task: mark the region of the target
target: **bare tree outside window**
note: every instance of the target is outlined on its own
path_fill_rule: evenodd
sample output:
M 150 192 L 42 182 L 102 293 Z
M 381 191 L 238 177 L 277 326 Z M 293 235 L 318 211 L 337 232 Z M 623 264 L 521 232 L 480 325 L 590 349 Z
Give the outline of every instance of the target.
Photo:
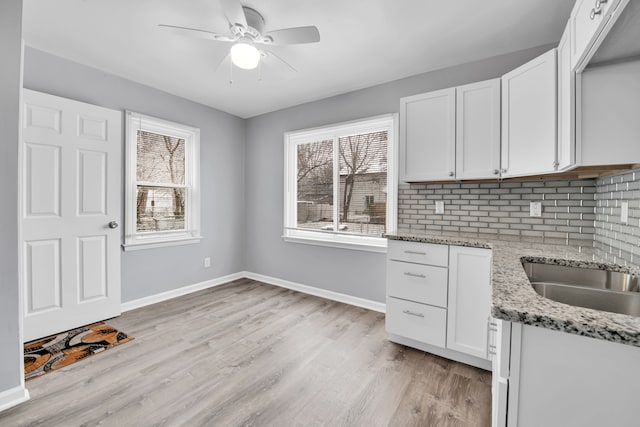
M 184 139 L 143 131 L 138 131 L 136 153 L 137 157 L 136 174 L 137 184 L 136 211 L 136 228 L 137 232 L 169 230 L 181 230 L 185 228 L 185 143 Z
M 358 203 L 357 207 L 360 212 L 365 213 L 361 206 L 366 207 L 368 200 L 371 204 L 375 204 L 375 196 L 368 196 L 367 192 L 372 184 L 378 188 L 378 193 L 382 189 L 386 190 L 387 156 L 387 131 L 353 135 L 339 138 L 338 142 L 340 149 L 340 191 L 341 195 L 340 214 L 340 220 L 345 223 L 350 221 L 349 215 L 355 195 Z M 377 201 L 386 200 L 386 196 L 379 196 Z M 382 183 L 382 174 L 384 178 Z
M 334 212 L 338 212 L 339 218 L 338 231 L 375 236 L 380 236 L 385 232 L 386 217 L 387 152 L 387 130 L 339 137 L 335 146 L 333 140 L 297 144 L 297 228 L 335 230 Z M 337 185 L 339 210 L 334 210 L 334 190 Z M 334 149 L 339 150 L 338 163 L 334 165 Z M 337 167 L 339 182 L 334 182 L 334 172 Z
M 333 224 L 333 140 L 324 141 L 301 144 L 297 145 L 297 209 L 298 227 L 305 228 L 321 228 Z

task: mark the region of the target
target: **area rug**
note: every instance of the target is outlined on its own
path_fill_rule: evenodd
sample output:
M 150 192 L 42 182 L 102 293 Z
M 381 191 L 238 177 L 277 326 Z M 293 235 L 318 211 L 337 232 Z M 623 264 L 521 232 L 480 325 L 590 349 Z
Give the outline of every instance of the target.
M 102 322 L 98 322 L 52 336 L 29 342 L 24 345 L 24 359 L 25 379 L 29 380 L 69 365 L 118 345 L 133 340 L 128 335 Z

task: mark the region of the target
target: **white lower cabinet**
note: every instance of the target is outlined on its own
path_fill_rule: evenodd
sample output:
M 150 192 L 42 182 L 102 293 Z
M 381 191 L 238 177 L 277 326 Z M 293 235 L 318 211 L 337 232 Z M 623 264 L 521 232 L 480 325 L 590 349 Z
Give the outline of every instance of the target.
M 386 326 L 390 340 L 488 370 L 491 366 L 488 350 L 488 321 L 490 309 L 491 283 L 491 250 L 486 249 L 417 243 L 390 240 L 388 248 L 387 273 L 387 301 Z M 438 256 L 426 257 L 416 263 L 416 255 L 436 252 Z
M 487 324 L 490 313 L 491 297 L 491 251 L 486 249 L 450 246 L 449 263 L 449 273 L 447 331 L 447 348 L 481 358 L 488 359 L 488 354 Z
M 440 347 L 444 347 L 446 342 L 446 322 L 447 320 L 446 309 L 390 297 L 387 300 L 387 320 L 386 325 L 388 332 L 398 334 L 414 340 Z

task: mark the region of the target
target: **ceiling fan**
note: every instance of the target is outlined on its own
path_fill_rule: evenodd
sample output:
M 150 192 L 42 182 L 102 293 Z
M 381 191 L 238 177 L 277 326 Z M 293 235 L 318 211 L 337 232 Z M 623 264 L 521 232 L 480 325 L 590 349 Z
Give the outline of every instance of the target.
M 273 52 L 268 50 L 264 46 L 315 43 L 320 41 L 320 35 L 316 26 L 295 27 L 264 32 L 265 20 L 259 12 L 251 8 L 241 5 L 238 0 L 220 0 L 223 12 L 229 24 L 229 34 L 222 34 L 206 30 L 165 24 L 158 24 L 162 28 L 176 31 L 183 34 L 207 39 L 219 42 L 232 43 L 229 54 L 233 65 L 246 70 L 256 69 L 263 58 L 273 57 L 284 64 L 292 70 L 297 71 L 293 67 Z M 256 46 L 261 45 L 261 50 Z

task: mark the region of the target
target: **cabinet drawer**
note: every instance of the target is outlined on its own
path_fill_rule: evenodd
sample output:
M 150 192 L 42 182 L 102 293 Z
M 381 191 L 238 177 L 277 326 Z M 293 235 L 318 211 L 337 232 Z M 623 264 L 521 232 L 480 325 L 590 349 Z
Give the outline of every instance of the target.
M 386 308 L 386 328 L 389 333 L 401 336 L 424 343 L 444 348 L 446 339 L 446 309 L 431 306 L 398 299 L 388 296 Z
M 440 267 L 410 263 L 395 261 L 387 261 L 387 296 L 394 297 L 447 308 L 447 291 L 448 269 L 444 267 Z
M 413 242 L 409 242 L 393 240 L 389 240 L 388 245 L 387 256 L 389 260 L 394 260 L 446 267 L 448 264 L 448 245 L 443 245 Z

